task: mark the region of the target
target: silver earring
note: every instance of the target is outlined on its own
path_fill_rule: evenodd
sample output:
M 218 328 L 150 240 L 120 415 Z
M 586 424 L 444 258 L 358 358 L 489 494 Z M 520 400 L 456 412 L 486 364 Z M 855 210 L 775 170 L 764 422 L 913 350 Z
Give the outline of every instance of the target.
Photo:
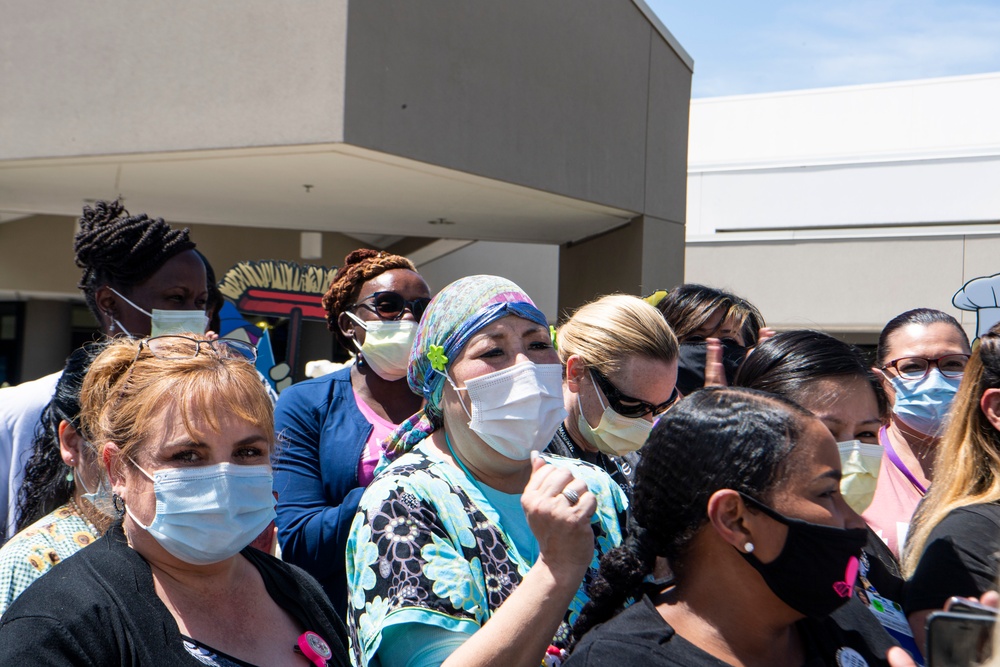
M 749 541 L 745 543 L 744 548 L 747 554 L 748 553 L 753 553 L 755 547 L 753 543 Z
M 118 518 L 122 518 L 125 513 L 125 502 L 123 498 L 115 492 L 112 497 L 112 503 L 116 514 Z

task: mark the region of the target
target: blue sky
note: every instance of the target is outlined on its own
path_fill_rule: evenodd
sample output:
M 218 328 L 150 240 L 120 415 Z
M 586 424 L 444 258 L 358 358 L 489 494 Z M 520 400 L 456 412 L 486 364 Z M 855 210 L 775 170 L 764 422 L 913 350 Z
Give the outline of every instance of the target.
M 692 97 L 707 97 L 904 80 L 1000 71 L 1000 0 L 836 0 L 824 2 L 805 0 L 645 0 L 696 61 Z

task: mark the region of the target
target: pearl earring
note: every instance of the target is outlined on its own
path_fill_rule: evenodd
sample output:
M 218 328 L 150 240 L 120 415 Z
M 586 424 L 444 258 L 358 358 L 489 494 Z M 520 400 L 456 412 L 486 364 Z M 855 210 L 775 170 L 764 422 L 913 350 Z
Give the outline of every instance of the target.
M 745 543 L 744 548 L 747 554 L 748 553 L 753 553 L 755 547 L 753 543 L 749 541 Z

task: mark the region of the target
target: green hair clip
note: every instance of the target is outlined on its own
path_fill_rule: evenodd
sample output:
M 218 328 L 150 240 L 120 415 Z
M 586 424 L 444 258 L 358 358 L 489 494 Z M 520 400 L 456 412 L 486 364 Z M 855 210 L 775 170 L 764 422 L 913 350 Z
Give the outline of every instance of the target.
M 444 371 L 449 359 L 444 353 L 444 347 L 437 345 L 431 345 L 426 355 L 433 369 L 440 372 Z
M 550 337 L 553 348 L 558 350 L 557 333 L 556 328 L 552 325 L 550 325 L 549 328 Z

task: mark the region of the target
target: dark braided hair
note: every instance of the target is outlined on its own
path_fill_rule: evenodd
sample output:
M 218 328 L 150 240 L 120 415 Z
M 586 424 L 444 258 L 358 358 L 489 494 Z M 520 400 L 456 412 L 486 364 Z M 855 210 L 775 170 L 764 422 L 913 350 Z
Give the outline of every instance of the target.
M 67 360 L 62 375 L 57 383 L 53 397 L 42 413 L 33 443 L 33 452 L 26 466 L 24 480 L 18 494 L 16 530 L 20 531 L 69 501 L 74 492 L 74 483 L 66 478 L 72 469 L 64 463 L 61 456 L 59 436 L 59 425 L 64 419 L 80 432 L 80 393 L 84 378 L 92 362 L 104 347 L 104 343 L 90 343 L 73 352 Z
M 711 387 L 694 392 L 661 417 L 644 446 L 632 490 L 632 515 L 629 521 L 629 534 L 622 545 L 601 557 L 599 572 L 587 588 L 589 598 L 574 627 L 574 636 L 578 638 L 595 625 L 611 618 L 628 599 L 640 597 L 644 578 L 653 571 L 657 555 L 667 558 L 677 583 L 684 581 L 685 557 L 694 537 L 707 521 L 707 503 L 712 494 L 721 489 L 732 489 L 767 503 L 803 430 L 803 420 L 812 415 L 790 401 L 767 393 L 741 388 Z
M 77 287 L 83 290 L 88 306 L 99 321 L 104 322 L 96 302 L 96 291 L 107 284 L 120 290 L 142 283 L 150 277 L 175 255 L 196 247 L 189 237 L 189 229 L 174 230 L 161 218 L 151 219 L 144 213 L 132 216 L 124 208 L 120 200 L 94 202 L 93 207 L 85 206 L 79 222 L 80 230 L 74 238 L 75 264 L 84 271 Z
M 346 256 L 329 289 L 322 298 L 322 304 L 327 314 L 328 328 L 347 349 L 352 349 L 350 340 L 343 336 L 338 325 L 338 319 L 341 314 L 356 302 L 362 284 L 390 270 L 405 269 L 416 272 L 416 268 L 410 260 L 402 256 L 371 249 L 358 249 L 351 252 Z
M 816 381 L 828 378 L 859 378 L 868 383 L 874 390 L 880 417 L 888 421 L 890 407 L 881 382 L 858 349 L 825 333 L 809 330 L 797 330 L 780 333 L 760 343 L 741 365 L 736 374 L 732 384 L 777 394 L 796 401 L 802 400 L 803 395 Z

